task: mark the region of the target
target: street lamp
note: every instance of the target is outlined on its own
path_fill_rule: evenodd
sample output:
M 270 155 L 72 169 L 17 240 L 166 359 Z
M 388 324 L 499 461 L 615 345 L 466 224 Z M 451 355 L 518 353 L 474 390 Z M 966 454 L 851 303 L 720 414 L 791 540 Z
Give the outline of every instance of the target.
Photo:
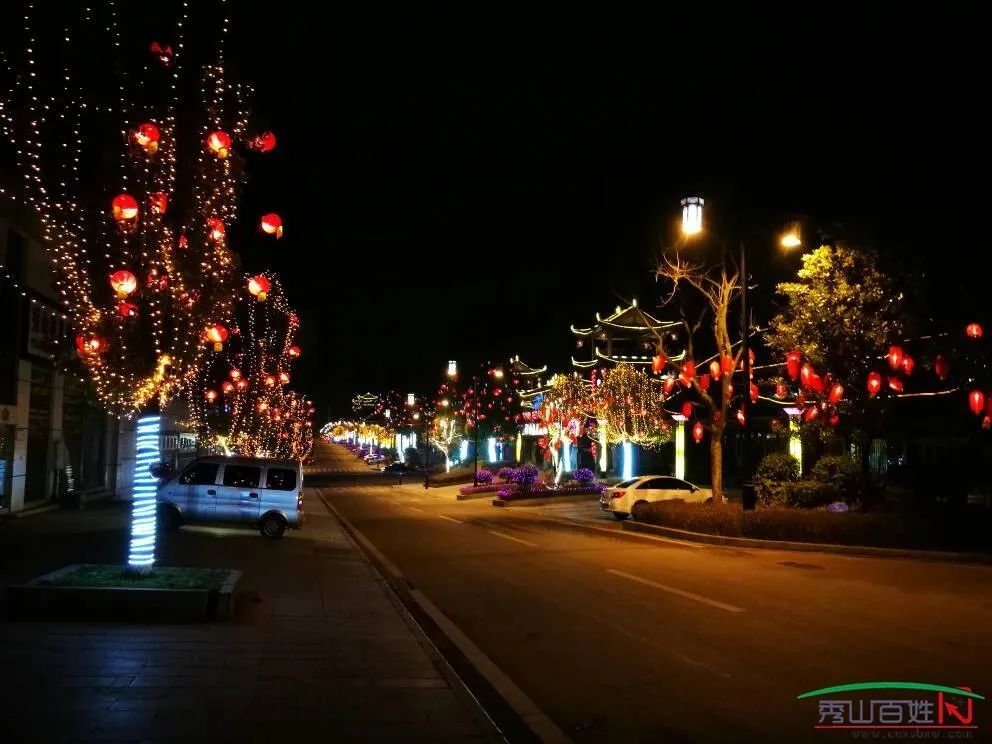
M 702 231 L 702 219 L 704 203 L 704 198 L 697 196 L 691 196 L 681 199 L 682 215 L 682 234 L 689 236 L 696 235 Z
M 789 230 L 782 235 L 779 241 L 780 246 L 784 249 L 789 250 L 799 247 L 802 245 L 801 235 L 798 226 L 792 226 Z

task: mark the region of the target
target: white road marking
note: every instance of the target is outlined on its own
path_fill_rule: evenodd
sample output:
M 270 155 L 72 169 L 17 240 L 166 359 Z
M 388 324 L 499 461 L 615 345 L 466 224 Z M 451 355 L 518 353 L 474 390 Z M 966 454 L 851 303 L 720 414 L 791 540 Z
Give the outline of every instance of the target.
M 712 606 L 727 611 L 736 613 L 745 612 L 744 608 L 742 608 L 705 597 L 701 595 L 685 591 L 649 580 L 638 576 L 614 569 L 607 569 L 607 572 L 641 584 L 665 591 L 682 597 L 688 599 Z
M 500 537 L 504 539 L 513 541 L 530 547 L 539 548 L 540 546 L 534 543 L 518 538 L 493 530 L 489 530 L 490 534 Z
M 450 517 L 439 513 L 438 517 L 445 520 L 460 524 L 464 524 L 464 522 L 455 518 Z
M 407 505 L 409 509 L 419 512 L 424 512 L 421 508 L 414 506 Z

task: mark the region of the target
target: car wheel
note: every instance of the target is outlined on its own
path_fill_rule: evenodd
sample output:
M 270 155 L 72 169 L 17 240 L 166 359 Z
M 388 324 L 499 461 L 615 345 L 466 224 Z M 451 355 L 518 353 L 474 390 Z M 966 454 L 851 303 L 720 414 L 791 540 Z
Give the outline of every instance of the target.
M 614 511 L 613 513 L 614 517 L 618 520 L 626 520 L 631 514 L 624 512 L 618 512 Z
M 286 529 L 286 522 L 284 518 L 277 514 L 265 515 L 260 524 L 260 531 L 263 536 L 270 539 L 280 539 L 283 535 Z
M 704 503 L 708 505 L 713 503 L 713 498 L 712 496 L 705 499 Z
M 161 530 L 169 532 L 177 530 L 180 526 L 182 522 L 182 518 L 177 508 L 170 506 L 164 506 L 159 509 L 158 518 L 158 522 Z
M 644 500 L 639 500 L 632 505 L 631 510 L 631 514 L 634 520 L 638 520 L 637 514 L 640 509 L 648 504 L 648 502 Z

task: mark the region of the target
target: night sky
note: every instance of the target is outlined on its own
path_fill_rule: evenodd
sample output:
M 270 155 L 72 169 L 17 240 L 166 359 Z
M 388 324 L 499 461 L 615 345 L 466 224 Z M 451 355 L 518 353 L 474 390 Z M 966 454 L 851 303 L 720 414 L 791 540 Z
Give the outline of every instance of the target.
M 799 260 L 776 252 L 772 233 L 794 216 L 879 249 L 892 272 L 933 290 L 933 308 L 954 320 L 982 304 L 981 286 L 990 266 L 974 223 L 985 196 L 980 176 L 989 158 L 977 53 L 962 34 L 952 53 L 923 44 L 907 29 L 860 20 L 857 33 L 795 20 L 741 35 L 732 20 L 675 43 L 686 24 L 703 20 L 573 19 L 574 28 L 537 18 L 323 17 L 302 4 L 282 3 L 274 23 L 271 6 L 234 14 L 232 68 L 257 86 L 255 123 L 276 130 L 280 148 L 252 171 L 246 213 L 275 210 L 283 215 L 288 233 L 277 246 L 246 229 L 239 248 L 248 267 L 270 266 L 284 277 L 290 301 L 301 311 L 303 356 L 294 379 L 327 412 L 346 416 L 352 394 L 369 389 L 436 390 L 447 358 L 463 363 L 518 354 L 528 363 L 566 370 L 575 345 L 568 328 L 635 296 L 650 308 L 660 294 L 650 273 L 661 244 L 672 237 L 681 194 L 697 190 L 708 198 L 709 216 L 750 239 L 755 283 L 764 290 L 794 272 Z

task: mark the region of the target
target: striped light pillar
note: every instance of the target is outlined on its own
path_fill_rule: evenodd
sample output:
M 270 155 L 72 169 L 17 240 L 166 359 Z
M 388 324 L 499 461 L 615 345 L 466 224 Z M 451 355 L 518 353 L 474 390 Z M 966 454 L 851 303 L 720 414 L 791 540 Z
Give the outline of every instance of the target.
M 141 415 L 137 421 L 135 469 L 133 480 L 133 493 L 131 515 L 131 533 L 128 560 L 128 570 L 138 573 L 147 573 L 151 571 L 155 558 L 156 528 L 156 502 L 157 478 L 151 473 L 151 467 L 160 461 L 159 439 L 161 418 L 158 414 Z

